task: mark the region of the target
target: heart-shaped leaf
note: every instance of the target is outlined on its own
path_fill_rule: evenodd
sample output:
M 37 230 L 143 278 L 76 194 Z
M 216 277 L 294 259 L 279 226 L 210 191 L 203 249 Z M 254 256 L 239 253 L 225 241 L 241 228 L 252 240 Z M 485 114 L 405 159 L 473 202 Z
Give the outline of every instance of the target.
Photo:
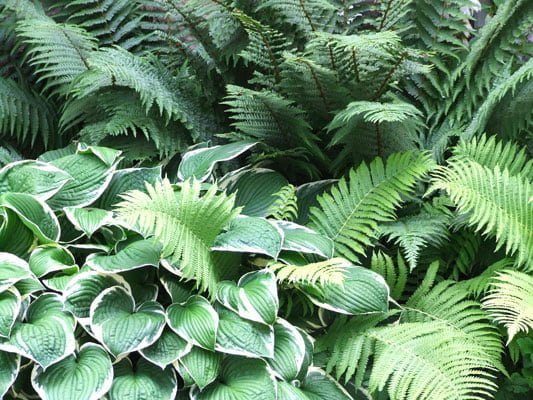
M 46 370 L 36 366 L 33 371 L 32 376 L 32 385 L 36 391 L 43 400 L 98 400 L 110 389 L 113 378 L 113 370 L 110 358 L 105 350 L 100 346 L 93 343 L 88 343 L 82 346 L 77 356 L 71 355 L 46 369 Z
M 323 371 L 318 368 L 311 368 L 308 374 L 302 383 L 297 387 L 288 382 L 284 381 L 278 382 L 278 399 L 283 400 L 319 400 L 323 399 L 334 400 L 353 400 L 352 396 L 337 382 Z
M 271 221 L 275 224 L 283 231 L 284 239 L 282 246 L 283 250 L 293 251 L 305 253 L 315 254 L 328 259 L 333 257 L 334 251 L 333 241 L 329 238 L 320 234 L 309 228 L 287 221 Z
M 95 270 L 102 272 L 123 272 L 147 266 L 151 266 L 158 267 L 162 248 L 159 242 L 154 239 L 145 239 L 136 241 L 128 245 L 114 255 L 105 255 L 94 253 L 88 256 L 86 261 L 86 265 Z
M 208 301 L 204 298 L 200 296 L 191 296 L 185 303 L 179 304 L 174 303 L 167 309 L 167 318 L 169 326 L 179 335 L 188 341 L 196 345 L 209 350 L 214 350 L 217 333 L 219 319 L 217 313 Z
M 20 366 L 20 356 L 17 354 L 0 351 L 0 399 L 2 399 L 5 394 L 13 384 L 19 372 Z
M 320 307 L 336 312 L 349 315 L 377 312 L 385 312 L 388 308 L 389 288 L 382 276 L 368 269 L 360 267 L 350 266 L 345 269 L 345 277 L 342 284 L 329 283 L 325 284 L 321 284 L 317 283 L 313 285 L 303 284 L 301 286 L 302 290 L 307 294 L 311 301 Z
M 178 366 L 184 368 L 185 370 L 200 389 L 204 388 L 216 379 L 219 373 L 221 365 L 222 355 L 219 353 L 208 351 L 198 347 L 193 347 L 190 352 L 180 359 Z
M 0 292 L 5 290 L 13 285 L 17 282 L 27 278 L 31 278 L 32 274 L 27 262 L 20 258 L 10 253 L 0 252 Z
M 268 370 L 265 363 L 261 360 L 248 359 L 239 357 L 228 357 L 222 361 L 222 367 L 219 380 L 214 382 L 201 391 L 194 387 L 191 393 L 191 400 L 218 400 L 222 399 L 243 400 L 257 399 L 258 400 L 276 400 L 276 384 L 275 380 Z
M 26 322 L 16 322 L 8 340 L 0 340 L 0 350 L 15 352 L 33 360 L 45 368 L 63 359 L 73 352 L 75 348 L 74 325 L 71 317 L 64 312 L 62 300 L 56 294 L 43 294 L 30 305 L 26 314 Z
M 11 330 L 21 309 L 21 298 L 20 294 L 16 288 L 12 287 L 6 291 L 0 293 L 0 337 L 9 338 Z
M 284 380 L 289 381 L 296 379 L 304 363 L 306 352 L 306 345 L 301 333 L 293 326 L 283 319 L 279 319 L 274 326 L 274 335 L 275 339 L 274 344 L 274 358 L 266 360 L 276 375 Z
M 211 250 L 264 254 L 277 259 L 283 242 L 283 232 L 268 220 L 264 218 L 240 216 L 231 222 L 228 230 L 218 235 Z
M 90 313 L 92 331 L 102 344 L 117 358 L 134 351 L 147 347 L 156 341 L 161 334 L 165 324 L 165 318 L 162 306 L 158 303 L 151 301 L 146 302 L 135 308 L 134 298 L 127 290 L 120 286 L 116 286 L 104 290 L 92 303 Z
M 273 357 L 274 353 L 274 335 L 272 327 L 247 320 L 242 318 L 237 314 L 221 306 L 217 308 L 219 316 L 219 327 L 217 335 L 217 340 L 216 349 L 221 352 L 255 358 L 260 357 Z
M 237 285 L 234 282 L 228 281 L 221 282 L 218 286 L 217 291 L 217 300 L 228 308 L 236 312 L 243 318 L 270 325 L 275 322 L 279 305 L 275 275 L 271 271 L 265 270 L 247 273 L 241 277 Z
M 68 219 L 78 231 L 82 231 L 89 237 L 101 227 L 112 222 L 113 218 L 112 212 L 101 209 L 93 208 L 66 207 L 64 210 L 65 214 Z
M 174 370 L 170 366 L 162 370 L 158 367 L 141 358 L 138 362 L 135 369 L 132 366 L 130 361 L 126 359 L 114 365 L 114 379 L 108 395 L 109 400 L 174 400 L 177 389 L 177 382 Z
M 18 256 L 25 257 L 30 249 L 34 244 L 34 240 L 35 238 L 33 232 L 22 223 L 17 214 L 10 210 L 0 207 L 0 251 L 8 252 Z
M 52 272 L 70 270 L 77 267 L 75 264 L 75 260 L 72 254 L 66 248 L 58 246 L 42 246 L 37 248 L 31 253 L 29 263 L 30 268 L 37 277 L 41 277 Z
M 189 352 L 192 348 L 192 344 L 183 339 L 171 330 L 166 327 L 157 341 L 150 346 L 139 351 L 144 358 L 163 369 L 168 365 L 174 362 Z

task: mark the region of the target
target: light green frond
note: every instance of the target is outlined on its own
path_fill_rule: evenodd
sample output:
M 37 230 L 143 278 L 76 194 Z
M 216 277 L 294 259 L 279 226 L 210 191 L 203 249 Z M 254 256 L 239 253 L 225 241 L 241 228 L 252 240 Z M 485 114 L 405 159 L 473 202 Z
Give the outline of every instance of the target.
M 283 220 L 292 221 L 296 219 L 298 215 L 298 208 L 296 190 L 295 186 L 289 184 L 280 189 L 278 192 L 273 194 L 273 196 L 277 197 L 275 201 L 272 205 L 269 211 L 269 217 L 279 220 Z
M 527 274 L 521 272 L 508 269 L 498 273 L 491 283 L 491 289 L 488 294 L 482 301 L 484 307 L 492 317 L 496 321 L 502 324 L 507 328 L 508 334 L 508 343 L 512 340 L 514 336 L 520 332 L 527 332 L 533 329 L 533 277 Z
M 476 298 L 479 298 L 490 290 L 497 274 L 506 269 L 511 269 L 515 267 L 515 260 L 511 258 L 505 258 L 490 265 L 479 275 L 469 279 L 463 280 L 457 283 L 457 286 Z
M 388 255 L 379 251 L 377 252 L 373 252 L 370 261 L 370 269 L 379 274 L 385 279 L 390 289 L 390 297 L 398 301 L 403 292 L 407 282 L 407 278 L 409 273 L 409 269 L 399 252 L 397 255 L 396 262 Z
M 344 270 L 352 264 L 348 261 L 342 258 L 334 258 L 320 262 L 307 264 L 302 266 L 281 264 L 275 264 L 269 267 L 276 273 L 277 280 L 283 283 L 294 284 L 300 283 L 311 284 L 318 283 L 322 285 L 331 284 L 342 284 L 344 280 Z

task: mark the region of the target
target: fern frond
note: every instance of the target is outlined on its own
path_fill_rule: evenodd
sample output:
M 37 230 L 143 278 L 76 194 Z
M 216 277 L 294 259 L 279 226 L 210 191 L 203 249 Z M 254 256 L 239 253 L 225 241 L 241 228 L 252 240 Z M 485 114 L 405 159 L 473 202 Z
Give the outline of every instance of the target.
M 343 258 L 333 258 L 328 260 L 320 262 L 307 264 L 302 266 L 281 264 L 281 263 L 271 265 L 270 267 L 276 274 L 277 280 L 283 283 L 294 284 L 304 283 L 313 285 L 317 283 L 322 285 L 331 284 L 342 284 L 344 280 L 344 270 L 352 264 Z
M 490 290 L 498 273 L 506 269 L 511 269 L 515 267 L 515 260 L 511 258 L 505 258 L 490 265 L 479 275 L 469 279 L 463 280 L 457 283 L 457 286 L 474 297 L 477 298 L 485 294 Z
M 282 187 L 278 192 L 271 195 L 277 197 L 275 201 L 272 205 L 269 211 L 269 217 L 279 220 L 293 221 L 297 218 L 298 214 L 298 206 L 297 201 L 296 188 L 292 184 Z
M 484 235 L 488 235 L 495 238 L 498 248 L 505 247 L 505 252 L 510 255 L 516 253 L 518 264 L 533 265 L 533 204 L 528 202 L 533 193 L 531 182 L 522 176 L 511 176 L 507 170 L 501 171 L 497 165 L 493 170 L 471 161 L 455 161 L 447 167 L 440 167 L 436 170 L 432 185 L 433 189 L 442 189 L 449 195 L 461 214 L 466 216 L 469 224 Z
M 234 208 L 234 196 L 227 196 L 223 194 L 217 194 L 217 186 L 212 186 L 204 195 L 200 195 L 200 183 L 196 181 L 184 183 L 179 192 L 175 193 L 169 181 L 164 180 L 153 185 L 146 185 L 147 193 L 136 191 L 129 192 L 122 196 L 124 201 L 117 205 L 118 218 L 125 224 L 145 236 L 153 236 L 163 244 L 162 257 L 168 257 L 171 263 L 178 264 L 183 276 L 188 279 L 195 279 L 197 287 L 202 290 L 208 290 L 212 295 L 217 282 L 217 273 L 216 262 L 211 249 L 216 237 L 231 220 L 238 215 L 239 209 Z
M 312 226 L 318 231 L 326 235 L 334 241 L 336 253 L 353 262 L 357 261 L 360 255 L 365 254 L 366 246 L 371 246 L 378 233 L 378 224 L 394 220 L 394 211 L 401 202 L 401 196 L 410 192 L 418 181 L 432 168 L 432 162 L 426 153 L 420 153 L 407 152 L 390 155 L 385 164 L 381 158 L 377 158 L 368 166 L 364 163 L 356 169 L 350 171 L 348 179 L 343 178 L 327 193 L 318 198 L 320 208 L 311 208 L 311 215 Z
M 409 270 L 400 253 L 397 254 L 396 262 L 388 255 L 379 251 L 374 253 L 373 251 L 370 262 L 370 269 L 384 277 L 390 289 L 390 296 L 394 299 L 398 301 L 404 290 L 407 282 L 407 277 L 409 273 Z
M 468 275 L 471 271 L 479 251 L 482 239 L 472 228 L 462 228 L 455 231 L 451 237 L 450 243 L 448 247 L 452 265 L 453 265 L 453 274 L 454 278 L 458 279 L 459 274 Z
M 507 328 L 508 336 L 508 343 L 512 341 L 513 337 L 520 332 L 528 332 L 531 328 L 533 331 L 533 277 L 527 274 L 518 271 L 506 270 L 497 274 L 490 286 L 492 287 L 489 293 L 482 301 L 484 307 L 492 317 L 496 321 L 502 324 Z

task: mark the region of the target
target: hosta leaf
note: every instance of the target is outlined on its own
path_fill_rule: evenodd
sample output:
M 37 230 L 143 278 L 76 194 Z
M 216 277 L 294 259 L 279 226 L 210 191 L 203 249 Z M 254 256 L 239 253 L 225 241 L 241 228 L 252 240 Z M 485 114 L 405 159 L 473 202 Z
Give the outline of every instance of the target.
M 24 225 L 33 232 L 40 242 L 45 243 L 57 242 L 59 240 L 60 232 L 59 222 L 53 212 L 47 204 L 30 195 L 22 193 L 7 193 L 0 196 L 0 207 L 4 207 L 8 208 L 16 214 Z
M 34 243 L 34 233 L 26 227 L 17 216 L 15 213 L 8 209 L 2 209 L 0 206 L 0 250 L 2 251 L 11 253 L 15 255 L 25 257 L 30 248 Z
M 352 400 L 351 395 L 337 382 L 323 371 L 317 368 L 312 368 L 301 384 L 297 387 L 288 382 L 284 381 L 278 382 L 279 395 L 278 400 L 320 400 L 324 399 L 339 400 Z
M 68 270 L 76 267 L 73 255 L 67 249 L 63 247 L 42 246 L 35 249 L 30 256 L 29 263 L 30 269 L 37 277 L 41 277 L 52 272 Z
M 100 346 L 93 343 L 84 344 L 77 355 L 71 355 L 43 371 L 41 367 L 35 367 L 32 374 L 32 385 L 39 395 L 44 400 L 98 400 L 110 389 L 113 378 L 113 370 L 110 358 L 106 351 Z
M 378 274 L 370 270 L 360 267 L 351 266 L 346 268 L 344 280 L 342 284 L 328 283 L 323 285 L 318 283 L 313 285 L 304 284 L 300 285 L 301 289 L 308 295 L 312 302 L 321 307 L 329 310 L 345 314 L 358 314 L 376 312 L 385 312 L 388 308 L 388 303 L 389 289 L 384 279 Z
M 20 367 L 20 356 L 17 354 L 0 351 L 0 400 L 13 384 L 18 374 Z
M 156 341 L 161 334 L 165 323 L 164 311 L 160 304 L 152 301 L 145 302 L 136 308 L 133 297 L 127 290 L 120 286 L 116 286 L 104 290 L 93 302 L 90 309 L 91 327 L 95 335 L 104 346 L 117 358 L 134 351 L 147 347 Z
M 11 192 L 24 193 L 32 195 L 40 200 L 44 201 L 51 197 L 61 189 L 72 177 L 64 171 L 44 162 L 29 160 L 10 163 L 0 170 L 0 193 Z
M 15 352 L 29 358 L 45 368 L 65 358 L 75 350 L 74 326 L 71 317 L 63 311 L 63 304 L 60 298 L 54 294 L 43 294 L 29 306 L 26 316 L 26 322 L 16 322 L 8 340 L 0 340 L 0 350 Z
M 136 241 L 128 245 L 114 255 L 105 255 L 94 253 L 89 255 L 86 260 L 86 265 L 94 270 L 102 272 L 120 272 L 127 271 L 147 266 L 151 266 L 158 267 L 161 253 L 161 246 L 159 242 L 153 239 L 145 239 Z
M 42 280 L 45 286 L 55 291 L 60 292 L 64 292 L 67 286 L 70 282 L 79 272 L 79 267 L 75 266 L 74 267 L 66 271 L 54 274 L 48 278 Z
M 12 328 L 20 311 L 21 307 L 21 298 L 19 293 L 16 288 L 13 287 L 3 292 L 0 292 L 0 337 L 8 338 L 10 334 Z
M 109 211 L 103 210 L 104 209 L 92 208 L 66 207 L 64 210 L 66 216 L 77 230 L 82 231 L 89 237 L 101 227 L 111 222 L 113 218 L 113 214 Z
M 160 268 L 158 272 L 161 284 L 170 297 L 173 303 L 182 303 L 186 301 L 192 294 L 192 286 L 190 282 L 185 282 L 180 280 L 180 278 L 175 275 L 170 273 L 164 269 Z M 164 265 L 166 261 L 162 260 L 162 265 Z
M 192 345 L 168 328 L 165 328 L 163 332 L 156 342 L 150 346 L 139 351 L 144 358 L 163 369 L 168 365 L 174 362 L 186 354 L 191 350 Z
M 82 272 L 72 279 L 68 284 L 63 294 L 65 301 L 65 306 L 81 323 L 85 325 L 89 324 L 90 310 L 91 304 L 99 294 L 106 289 L 115 286 L 121 286 L 131 293 L 130 285 L 121 276 L 114 274 L 104 274 L 96 272 Z
M 228 230 L 218 235 L 211 250 L 265 254 L 276 259 L 280 251 L 283 240 L 283 232 L 273 224 L 264 218 L 242 216 L 233 220 L 230 225 Z
M 223 360 L 220 376 L 220 382 L 216 381 L 201 391 L 194 388 L 191 394 L 191 400 L 218 400 L 222 399 L 243 400 L 255 399 L 256 400 L 276 400 L 276 383 L 274 378 L 268 371 L 264 362 L 260 360 L 248 359 L 237 357 L 229 357 Z
M 287 221 L 272 221 L 283 231 L 284 239 L 282 249 L 285 250 L 316 254 L 325 258 L 332 258 L 334 253 L 334 248 L 333 241 L 329 238 L 318 233 L 309 228 Z
M 286 381 L 290 381 L 296 379 L 304 364 L 306 352 L 306 345 L 301 333 L 293 326 L 283 319 L 279 319 L 274 326 L 275 347 L 274 345 L 274 357 L 266 361 L 273 370 L 276 375 Z
M 200 296 L 192 296 L 184 303 L 178 304 L 174 303 L 167 309 L 167 318 L 169 326 L 179 335 L 188 341 L 196 345 L 209 350 L 214 350 L 219 320 L 218 315 L 209 302 L 204 298 Z
M 220 352 L 256 358 L 265 357 L 273 357 L 274 353 L 274 335 L 272 327 L 247 320 L 242 318 L 237 314 L 223 307 L 218 307 L 219 321 L 219 325 L 216 348 Z
M 135 368 L 133 368 L 129 360 L 124 360 L 114 366 L 114 377 L 111 389 L 108 394 L 109 400 L 174 400 L 177 389 L 177 382 L 174 370 L 170 366 L 162 370 L 158 367 L 141 358 L 139 359 Z
M 17 282 L 32 276 L 28 263 L 22 259 L 12 254 L 8 253 L 0 252 L 0 292 L 5 290 Z
M 219 353 L 211 352 L 198 347 L 193 347 L 190 352 L 179 360 L 179 366 L 182 366 L 201 390 L 216 379 L 219 373 L 221 365 L 222 355 Z
M 225 306 L 239 314 L 243 318 L 270 325 L 275 322 L 279 305 L 275 275 L 270 271 L 263 270 L 254 272 L 247 273 L 240 278 L 238 284 L 228 281 L 221 282 L 218 287 L 217 294 L 217 300 Z
M 205 181 L 211 174 L 217 162 L 230 160 L 237 157 L 255 145 L 255 142 L 242 141 L 229 144 L 197 149 L 188 152 L 184 154 L 178 169 L 178 179 L 183 181 L 189 178 L 195 178 L 201 181 Z
M 99 148 L 91 147 L 87 149 L 80 145 L 76 153 L 64 156 L 53 160 L 50 163 L 68 173 L 73 179 L 65 184 L 60 191 L 48 200 L 48 204 L 54 209 L 60 209 L 66 207 L 84 207 L 94 202 L 103 192 L 109 183 L 116 167 L 116 163 L 120 152 L 106 148 L 109 152 L 103 151 Z

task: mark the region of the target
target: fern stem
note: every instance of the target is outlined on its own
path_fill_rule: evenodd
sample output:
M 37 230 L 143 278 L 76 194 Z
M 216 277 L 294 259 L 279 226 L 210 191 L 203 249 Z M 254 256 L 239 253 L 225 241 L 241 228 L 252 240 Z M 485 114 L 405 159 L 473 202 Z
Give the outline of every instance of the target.
M 327 100 L 324 90 L 315 72 L 310 64 L 304 60 L 302 60 L 305 65 L 307 66 L 318 89 L 326 110 L 328 112 L 330 111 L 330 107 Z
M 390 0 L 387 4 L 386 8 L 384 12 L 379 26 L 378 31 L 380 31 L 382 30 L 387 17 L 390 10 L 391 5 L 393 1 L 394 0 Z
M 308 21 L 312 31 L 316 31 L 316 29 L 308 12 L 305 7 L 305 3 L 304 0 L 299 0 L 300 6 L 305 16 Z
M 383 155 L 383 147 L 381 138 L 381 134 L 380 129 L 379 130 L 380 125 L 378 122 L 376 125 L 376 133 L 377 151 L 377 155 L 380 157 L 384 156 Z
M 373 100 L 377 100 L 384 92 L 386 88 L 386 87 L 393 75 L 396 71 L 405 58 L 407 53 L 403 52 L 400 56 L 397 61 L 390 70 L 385 78 L 381 84 L 376 94 L 373 98 Z

